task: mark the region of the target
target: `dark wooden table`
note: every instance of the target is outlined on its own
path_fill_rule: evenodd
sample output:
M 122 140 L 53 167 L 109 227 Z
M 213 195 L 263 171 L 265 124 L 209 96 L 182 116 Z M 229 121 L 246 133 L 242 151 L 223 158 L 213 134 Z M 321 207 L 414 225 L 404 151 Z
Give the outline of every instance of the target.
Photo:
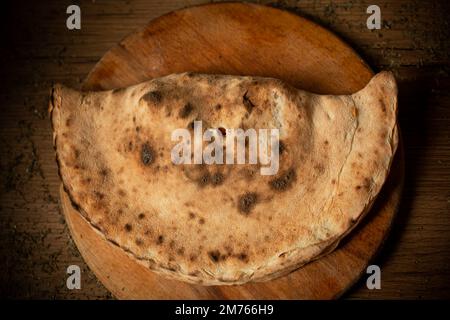
M 112 298 L 85 265 L 70 237 L 60 209 L 58 193 L 59 181 L 52 146 L 50 123 L 47 114 L 48 91 L 53 82 L 59 82 L 78 88 L 89 71 L 106 51 L 131 31 L 143 26 L 151 19 L 175 9 L 206 2 L 193 0 L 143 1 L 81 1 L 82 29 L 77 31 L 68 31 L 65 25 L 67 7 L 72 2 L 66 1 L 40 2 L 12 1 L 2 9 L 2 34 L 0 103 L 1 107 L 0 128 L 0 297 L 21 298 Z M 330 29 L 355 48 L 374 70 L 389 69 L 394 71 L 399 83 L 400 123 L 404 139 L 406 156 L 406 179 L 403 199 L 394 227 L 384 247 L 374 263 L 380 265 L 382 272 L 382 290 L 370 290 L 366 289 L 364 278 L 343 297 L 352 298 L 450 298 L 450 50 L 449 3 L 445 1 L 378 1 L 383 21 L 381 30 L 369 31 L 366 26 L 367 8 L 373 2 L 316 0 L 312 1 L 296 1 L 260 2 L 285 9 L 307 17 Z M 66 288 L 66 267 L 77 263 L 82 269 L 82 289 L 71 291 Z

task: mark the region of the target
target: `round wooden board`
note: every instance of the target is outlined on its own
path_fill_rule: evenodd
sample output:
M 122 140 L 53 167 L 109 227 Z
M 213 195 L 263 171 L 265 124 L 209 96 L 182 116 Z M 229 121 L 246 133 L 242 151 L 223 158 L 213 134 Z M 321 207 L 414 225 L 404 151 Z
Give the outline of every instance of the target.
M 91 72 L 84 83 L 84 90 L 97 90 L 124 87 L 167 74 L 187 71 L 211 73 L 268 76 L 279 78 L 297 87 L 317 93 L 344 94 L 352 93 L 364 87 L 373 74 L 371 70 L 351 48 L 325 29 L 299 16 L 273 8 L 251 4 L 231 3 L 220 3 L 193 7 L 170 13 L 150 22 L 147 26 L 128 36 L 104 55 Z M 236 286 L 203 286 L 165 279 L 132 260 L 123 250 L 111 244 L 92 228 L 72 206 L 62 187 L 61 196 L 63 210 L 73 238 L 86 262 L 100 280 L 117 298 L 124 299 L 326 299 L 338 297 L 358 279 L 381 246 L 389 231 L 400 200 L 404 173 L 403 151 L 400 146 L 388 179 L 372 209 L 361 223 L 339 246 L 334 252 L 299 269 L 286 276 L 268 282 L 252 283 Z

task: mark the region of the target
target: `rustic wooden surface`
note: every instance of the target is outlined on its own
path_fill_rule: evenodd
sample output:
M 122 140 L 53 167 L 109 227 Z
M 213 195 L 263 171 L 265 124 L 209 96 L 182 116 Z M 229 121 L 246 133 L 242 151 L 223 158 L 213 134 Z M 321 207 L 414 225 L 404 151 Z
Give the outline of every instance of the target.
M 2 12 L 2 27 L 3 43 L 1 51 L 3 76 L 0 91 L 2 113 L 0 140 L 1 147 L 0 224 L 1 254 L 0 297 L 41 298 L 109 298 L 109 294 L 88 269 L 70 239 L 58 202 L 59 181 L 51 147 L 50 125 L 46 114 L 48 89 L 53 82 L 61 82 L 74 87 L 80 86 L 89 71 L 104 53 L 126 35 L 160 15 L 179 8 L 205 1 L 152 1 L 81 1 L 82 13 L 82 30 L 69 32 L 65 27 L 65 9 L 70 2 L 35 3 L 18 1 L 10 2 Z M 359 52 L 374 70 L 389 68 L 395 72 L 400 86 L 400 122 L 405 143 L 406 173 L 405 191 L 394 227 L 385 247 L 374 262 L 382 267 L 382 290 L 367 290 L 364 281 L 358 282 L 345 298 L 450 298 L 450 183 L 450 130 L 449 27 L 448 22 L 449 4 L 445 1 L 379 1 L 384 27 L 378 31 L 370 31 L 365 27 L 368 2 L 315 0 L 317 1 L 282 1 L 271 4 L 309 18 L 331 29 Z M 79 264 L 83 269 L 82 290 L 69 292 L 65 287 L 66 269 L 69 264 Z
M 89 74 L 83 85 L 84 90 L 111 89 L 125 87 L 167 74 L 190 71 L 204 73 L 255 75 L 279 78 L 297 87 L 324 93 L 342 94 L 355 92 L 364 87 L 373 75 L 372 71 L 350 47 L 325 29 L 310 21 L 284 10 L 253 4 L 231 3 L 219 3 L 192 7 L 164 15 L 126 37 L 104 55 Z M 237 286 L 221 286 L 207 287 L 171 281 L 157 275 L 131 258 L 119 248 L 109 243 L 84 220 L 72 206 L 66 194 L 62 191 L 62 208 L 72 236 L 84 260 L 102 283 L 115 297 L 123 299 L 212 299 L 216 298 L 239 299 L 328 299 L 340 296 L 357 281 L 381 246 L 390 229 L 399 204 L 404 174 L 404 164 L 401 147 L 388 182 L 379 196 L 375 205 L 362 224 L 347 237 L 336 251 L 286 276 L 264 283 L 253 283 Z

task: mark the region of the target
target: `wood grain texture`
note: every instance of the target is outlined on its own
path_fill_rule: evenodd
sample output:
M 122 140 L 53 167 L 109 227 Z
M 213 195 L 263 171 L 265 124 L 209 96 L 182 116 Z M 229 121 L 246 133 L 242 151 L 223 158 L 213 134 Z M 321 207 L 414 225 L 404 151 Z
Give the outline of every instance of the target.
M 282 10 L 251 4 L 227 3 L 197 6 L 173 12 L 156 19 L 143 28 L 128 36 L 106 53 L 89 74 L 82 87 L 87 90 L 111 89 L 125 87 L 156 77 L 179 72 L 191 72 L 266 76 L 279 78 L 295 86 L 322 93 L 345 94 L 353 93 L 365 86 L 373 74 L 354 51 L 331 33 L 308 20 Z M 205 287 L 168 280 L 155 274 L 132 259 L 120 249 L 109 243 L 85 221 L 71 205 L 67 195 L 61 190 L 63 210 L 73 238 L 84 259 L 103 284 L 117 297 L 123 299 L 212 299 L 216 298 L 237 299 L 326 299 L 338 297 L 357 280 L 380 247 L 389 231 L 399 203 L 403 180 L 403 159 L 400 153 L 387 186 L 381 193 L 374 208 L 355 233 L 344 239 L 346 243 L 335 252 L 284 277 L 264 283 L 253 283 L 237 286 L 223 286 Z
M 128 34 L 144 26 L 152 19 L 179 8 L 206 2 L 179 0 L 153 1 L 145 0 L 123 1 L 81 1 L 82 15 L 82 30 L 69 32 L 65 27 L 66 7 L 71 3 L 63 1 L 19 1 L 9 2 L 2 12 L 6 15 L 1 19 L 4 44 L 0 50 L 3 76 L 0 91 L 2 115 L 0 119 L 0 266 L 3 271 L 0 275 L 0 297 L 33 298 L 102 299 L 111 297 L 85 264 L 72 242 L 58 202 L 60 181 L 57 175 L 50 133 L 50 124 L 46 114 L 49 87 L 56 81 L 78 88 L 89 72 L 104 54 Z M 381 9 L 383 22 L 381 30 L 371 31 L 366 28 L 366 7 L 372 3 L 363 1 L 337 0 L 258 1 L 282 8 L 310 19 L 330 29 L 357 50 L 375 71 L 386 69 L 393 70 L 399 83 L 400 121 L 405 146 L 406 180 L 400 208 L 391 233 L 383 249 L 374 261 L 382 269 L 382 290 L 370 290 L 366 289 L 364 277 L 344 296 L 344 298 L 450 298 L 450 97 L 449 57 L 450 53 L 448 19 L 449 3 L 445 1 L 381 0 L 377 2 Z M 78 264 L 82 269 L 82 290 L 70 291 L 65 287 L 66 269 L 69 264 Z
M 351 94 L 361 89 L 373 75 L 369 67 L 355 53 L 352 49 L 327 30 L 305 19 L 286 11 L 254 4 L 220 3 L 191 7 L 187 9 L 175 11 L 157 18 L 144 28 L 135 32 L 128 36 L 106 53 L 89 74 L 82 88 L 88 90 L 96 90 L 126 87 L 155 77 L 188 71 L 213 74 L 228 74 L 264 76 L 282 79 L 294 86 L 311 92 L 331 94 Z

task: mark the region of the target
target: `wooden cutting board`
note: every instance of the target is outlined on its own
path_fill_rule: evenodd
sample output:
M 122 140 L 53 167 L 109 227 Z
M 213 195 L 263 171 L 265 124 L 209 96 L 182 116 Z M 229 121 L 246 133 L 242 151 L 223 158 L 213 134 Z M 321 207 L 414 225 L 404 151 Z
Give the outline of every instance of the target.
M 352 49 L 327 30 L 299 16 L 273 8 L 251 4 L 231 3 L 220 3 L 193 7 L 170 13 L 152 21 L 148 25 L 128 36 L 104 55 L 87 77 L 83 87 L 86 90 L 110 89 L 132 85 L 149 79 L 172 73 L 189 71 L 207 73 L 266 76 L 279 78 L 297 87 L 317 93 L 348 94 L 363 88 L 374 73 Z M 400 147 L 388 179 L 371 211 L 364 220 L 349 236 L 344 239 L 336 251 L 284 277 L 267 282 L 232 286 L 202 286 L 166 279 L 157 275 L 134 261 L 121 249 L 111 244 L 92 228 L 71 205 L 66 193 L 61 187 L 61 197 L 64 214 L 73 238 L 86 262 L 99 279 L 117 298 L 125 299 L 326 299 L 338 297 L 365 273 L 366 267 L 380 248 L 389 231 L 400 200 L 404 174 L 403 151 Z

